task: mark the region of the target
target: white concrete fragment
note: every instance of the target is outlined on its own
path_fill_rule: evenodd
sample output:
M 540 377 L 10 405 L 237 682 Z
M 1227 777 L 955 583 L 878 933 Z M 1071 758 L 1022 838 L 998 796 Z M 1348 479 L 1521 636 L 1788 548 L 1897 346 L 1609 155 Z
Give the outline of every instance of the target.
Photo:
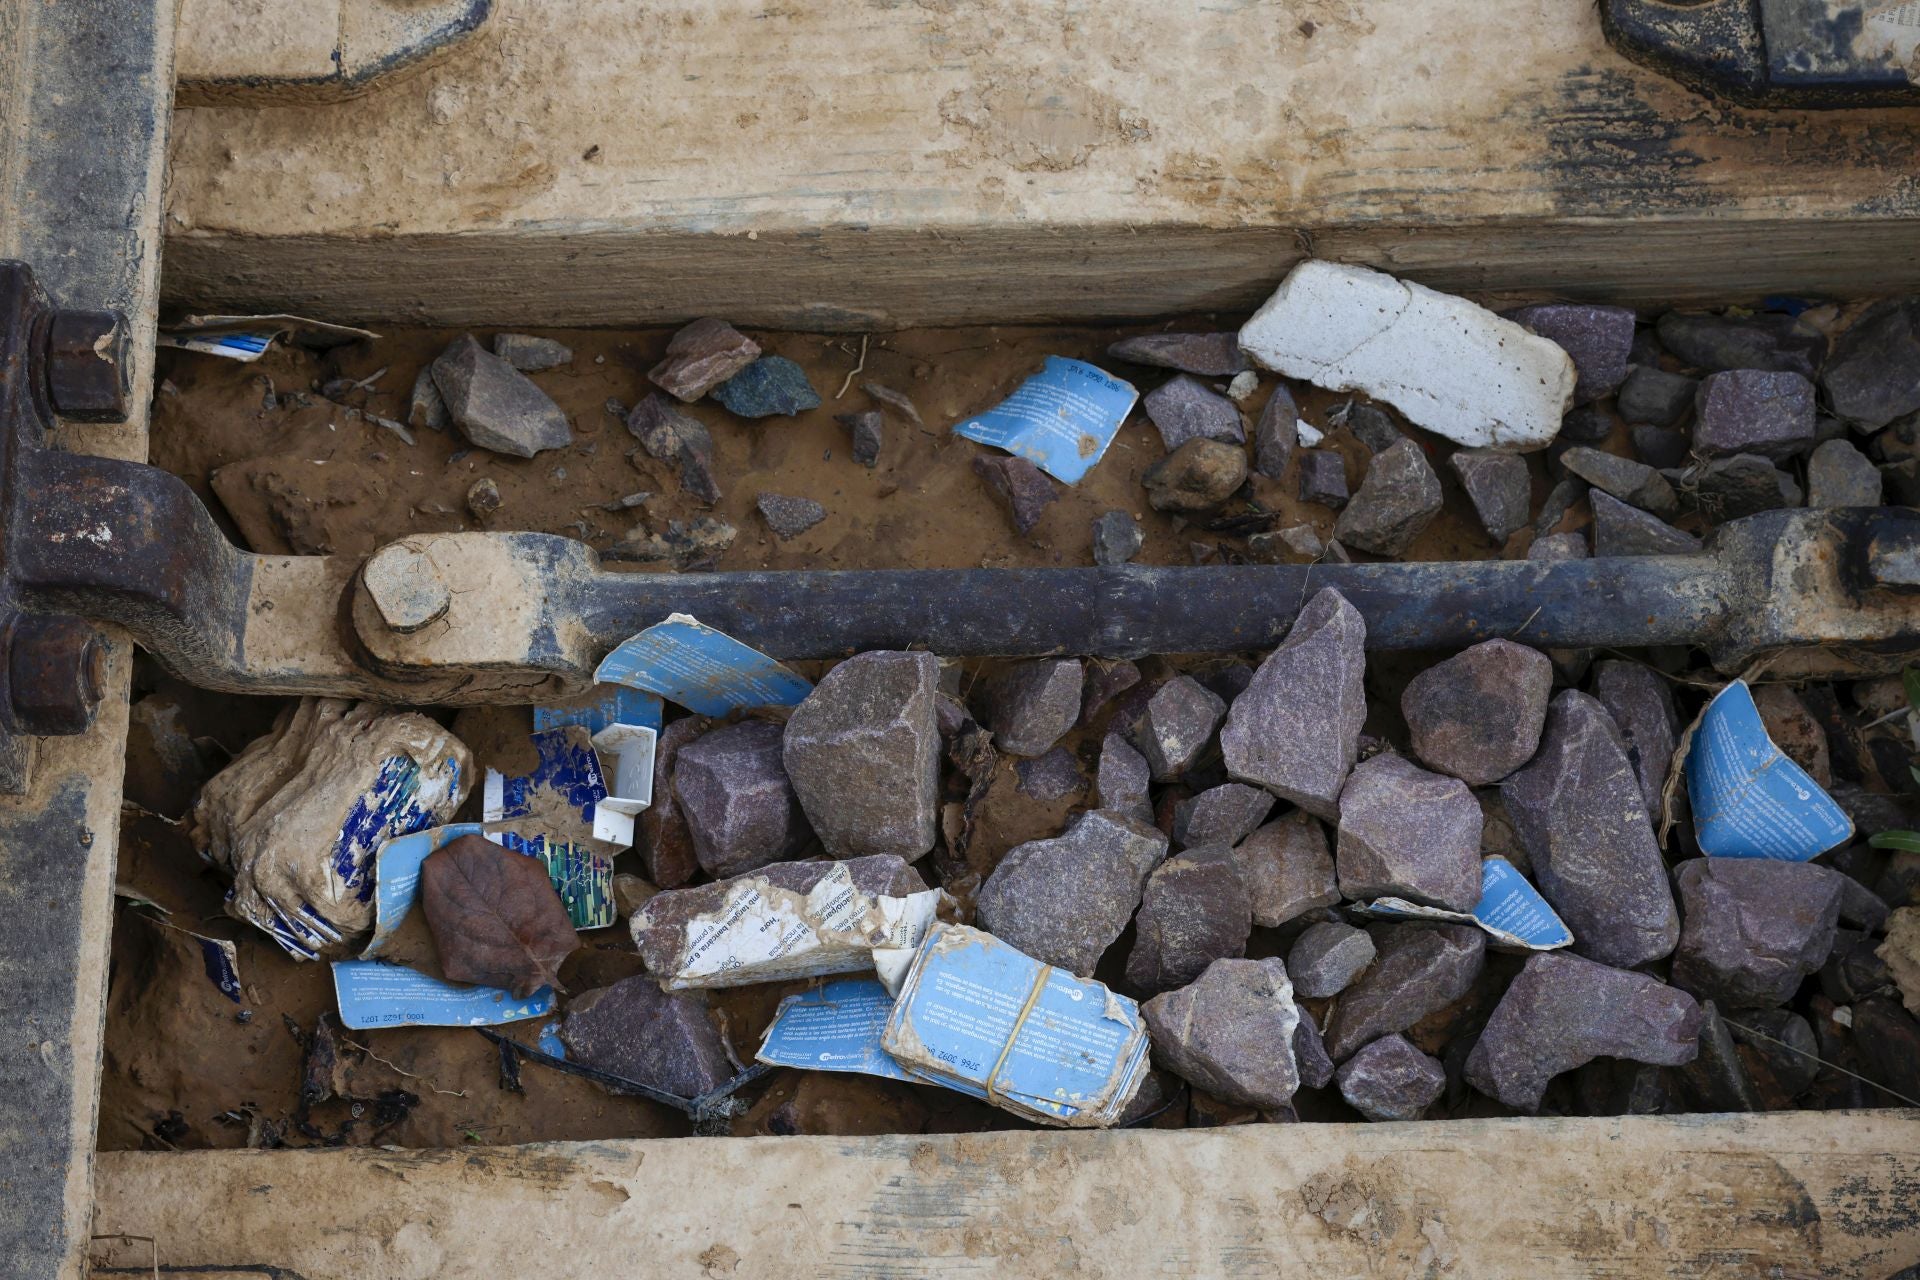
M 1576 374 L 1572 360 L 1561 347 L 1473 303 L 1361 267 L 1314 260 L 1300 263 L 1240 332 L 1240 346 L 1259 366 L 1336 391 L 1359 391 L 1399 409 L 1411 422 L 1466 446 L 1522 452 L 1543 448 L 1553 440 L 1571 400 Z
M 1302 447 L 1313 448 L 1318 446 L 1324 438 L 1324 433 L 1304 419 L 1298 419 L 1296 425 L 1296 433 L 1298 442 Z

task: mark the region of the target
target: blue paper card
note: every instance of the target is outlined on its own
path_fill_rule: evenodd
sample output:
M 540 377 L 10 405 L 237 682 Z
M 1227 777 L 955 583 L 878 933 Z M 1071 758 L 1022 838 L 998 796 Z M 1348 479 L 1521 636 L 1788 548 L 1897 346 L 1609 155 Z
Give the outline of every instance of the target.
M 622 684 L 610 683 L 596 685 L 578 697 L 534 708 L 534 728 L 537 733 L 570 725 L 582 725 L 591 736 L 615 724 L 649 727 L 657 732 L 663 727 L 663 702 L 657 695 Z
M 381 847 L 377 856 L 374 933 L 361 954 L 365 960 L 379 957 L 411 910 L 417 897 L 421 865 L 432 852 L 461 836 L 484 834 L 481 824 L 457 823 L 413 833 L 390 840 Z
M 510 778 L 490 768 L 484 781 L 483 814 L 488 822 L 525 818 L 538 812 L 551 819 L 556 808 L 571 810 L 585 833 L 593 828 L 596 803 L 607 796 L 598 756 L 591 744 L 590 736 L 577 727 L 563 726 L 530 735 L 539 760 L 532 773 Z
M 595 681 L 616 683 L 652 692 L 702 715 L 718 716 L 757 707 L 798 705 L 811 692 L 812 684 L 772 658 L 686 615 L 676 614 L 624 641 L 602 661 L 595 673 Z
M 1130 384 L 1086 362 L 1055 356 L 1047 358 L 1041 372 L 1027 379 L 1009 398 L 982 414 L 964 420 L 953 428 L 954 433 L 1025 458 L 1066 484 L 1076 484 L 1102 457 L 1139 396 L 1137 390 Z
M 347 1028 L 364 1029 L 399 1026 L 480 1026 L 495 1025 L 546 1015 L 555 1004 L 551 987 L 543 987 L 526 1000 L 517 1000 L 505 989 L 452 983 L 381 961 L 354 960 L 333 962 L 332 969 L 341 1021 Z
M 1853 822 L 1814 780 L 1770 740 L 1746 683 L 1737 681 L 1727 686 L 1709 703 L 1696 729 L 1685 769 L 1698 846 L 1709 856 L 1805 861 L 1852 838 Z
M 1495 945 L 1537 951 L 1558 949 L 1570 945 L 1574 938 L 1568 928 L 1530 882 L 1502 857 L 1483 858 L 1481 895 L 1472 913 L 1463 913 L 1395 898 L 1385 898 L 1353 908 L 1363 914 L 1384 918 L 1426 919 L 1476 924 L 1493 937 Z
M 1137 1004 L 1099 984 L 1047 966 L 985 932 L 957 925 L 936 925 L 927 935 L 906 978 L 883 1035 L 883 1048 L 911 1073 L 1044 1122 L 1075 1125 L 1111 1125 L 1138 1088 L 1149 1042 Z
M 877 979 L 863 977 L 832 980 L 819 988 L 784 998 L 757 1054 L 757 1061 L 771 1065 L 826 1071 L 854 1072 L 907 1081 L 917 1078 L 899 1066 L 881 1046 L 882 1034 L 894 1004 L 893 997 Z

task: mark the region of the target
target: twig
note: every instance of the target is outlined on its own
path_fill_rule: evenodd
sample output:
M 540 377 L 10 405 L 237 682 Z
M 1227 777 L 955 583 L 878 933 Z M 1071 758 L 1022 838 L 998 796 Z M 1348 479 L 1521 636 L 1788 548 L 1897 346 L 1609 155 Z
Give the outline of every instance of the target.
M 1510 639 L 1517 637 L 1525 630 L 1544 608 L 1544 605 L 1537 607 L 1522 624 L 1511 633 Z
M 339 1036 L 340 1042 L 358 1051 L 403 1077 L 420 1081 L 435 1094 L 463 1098 L 467 1096 L 465 1091 L 455 1091 L 443 1090 L 434 1085 L 430 1079 L 407 1071 L 374 1053 L 367 1047 L 344 1036 Z
M 1754 1029 L 1732 1021 L 1722 1016 L 1722 1020 L 1728 1026 L 1780 1046 L 1879 1090 L 1912 1107 L 1920 1108 L 1920 1100 L 1916 1100 L 1886 1086 L 1791 1044 Z
M 157 1240 L 155 1237 L 128 1233 L 91 1234 L 89 1240 L 117 1240 L 125 1242 L 144 1242 L 149 1244 L 152 1254 L 151 1264 L 153 1277 L 158 1280 L 160 1274 L 158 1262 Z
M 835 400 L 843 399 L 851 386 L 854 378 L 864 370 L 864 364 L 867 353 L 869 337 L 863 333 L 858 362 L 852 370 L 848 372 L 841 387 L 836 394 Z

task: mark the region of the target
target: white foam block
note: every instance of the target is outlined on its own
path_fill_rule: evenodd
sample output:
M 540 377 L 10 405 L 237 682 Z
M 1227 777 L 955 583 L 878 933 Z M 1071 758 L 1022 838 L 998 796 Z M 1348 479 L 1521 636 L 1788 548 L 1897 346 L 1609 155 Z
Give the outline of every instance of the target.
M 1335 391 L 1358 391 L 1395 407 L 1415 424 L 1466 446 L 1522 452 L 1543 448 L 1554 439 L 1571 398 L 1576 375 L 1572 360 L 1560 346 L 1474 303 L 1361 267 L 1312 260 L 1299 264 L 1239 333 L 1240 347 L 1261 367 Z

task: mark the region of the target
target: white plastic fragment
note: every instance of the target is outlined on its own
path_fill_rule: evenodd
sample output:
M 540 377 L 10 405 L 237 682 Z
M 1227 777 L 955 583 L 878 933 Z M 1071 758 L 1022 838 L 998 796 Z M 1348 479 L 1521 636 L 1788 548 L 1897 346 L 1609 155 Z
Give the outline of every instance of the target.
M 1298 442 L 1302 447 L 1309 448 L 1317 447 L 1325 438 L 1324 433 L 1304 419 L 1299 419 L 1296 423 L 1296 434 Z
M 597 808 L 627 815 L 636 815 L 651 806 L 657 732 L 650 727 L 625 724 L 612 724 L 592 735 L 592 744 L 601 754 L 614 756 L 615 765 L 605 798 L 598 802 Z
M 1260 366 L 1335 391 L 1358 391 L 1397 408 L 1413 423 L 1465 446 L 1523 452 L 1543 448 L 1553 440 L 1571 400 L 1576 375 L 1572 360 L 1560 346 L 1471 302 L 1365 268 L 1314 260 L 1300 263 L 1240 332 L 1240 347 Z

